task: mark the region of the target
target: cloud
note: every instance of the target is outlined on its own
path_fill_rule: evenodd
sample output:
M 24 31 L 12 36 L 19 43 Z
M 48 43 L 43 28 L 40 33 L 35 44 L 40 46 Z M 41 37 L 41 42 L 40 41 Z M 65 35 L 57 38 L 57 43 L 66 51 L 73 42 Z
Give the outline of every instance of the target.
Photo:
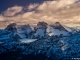
M 22 11 L 23 7 L 21 6 L 15 6 L 13 7 L 8 8 L 5 12 L 4 10 L 3 14 L 5 16 L 13 16 Z
M 0 15 L 0 21 L 4 21 L 4 19 L 5 21 L 4 16 Z
M 66 7 L 76 2 L 76 0 L 58 0 L 56 1 L 46 1 L 41 4 L 38 8 L 38 10 L 50 9 L 48 10 L 52 9 L 50 10 L 56 10 L 61 8 Z
M 75 4 L 76 0 L 54 0 L 56 1 L 51 0 L 53 1 L 49 0 L 47 1 L 42 2 L 44 3 L 39 4 L 37 3 L 31 4 L 27 7 L 17 6 L 11 7 L 9 8 L 5 11 L 3 13 L 0 17 L 1 17 L 0 20 L 5 20 L 3 19 L 8 20 L 9 23 L 16 22 L 17 23 L 21 23 L 19 24 L 24 23 L 29 24 L 33 24 L 33 25 L 39 22 L 40 21 L 44 21 L 50 24 L 52 24 L 56 22 L 57 21 L 61 22 L 61 23 L 69 25 L 73 24 L 77 25 L 75 24 L 79 24 L 80 20 L 79 22 L 80 17 L 79 19 L 80 13 L 79 14 L 80 10 L 80 7 L 79 9 L 80 5 L 80 2 L 76 3 Z M 24 8 L 26 8 L 26 11 L 24 11 Z M 77 19 L 76 22 L 75 21 L 74 23 L 75 19 Z
M 35 9 L 40 5 L 36 3 L 33 4 L 31 4 L 28 6 L 28 10 L 32 10 Z

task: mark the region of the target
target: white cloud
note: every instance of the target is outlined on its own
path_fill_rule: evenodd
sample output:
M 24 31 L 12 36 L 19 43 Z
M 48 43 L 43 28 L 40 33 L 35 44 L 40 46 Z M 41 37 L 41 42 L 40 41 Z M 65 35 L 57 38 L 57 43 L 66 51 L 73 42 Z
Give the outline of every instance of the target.
M 40 5 L 36 3 L 33 4 L 31 4 L 28 6 L 28 10 L 32 10 L 38 7 Z
M 22 11 L 23 7 L 21 6 L 16 6 L 8 8 L 5 12 L 4 10 L 4 16 L 13 16 L 18 13 Z

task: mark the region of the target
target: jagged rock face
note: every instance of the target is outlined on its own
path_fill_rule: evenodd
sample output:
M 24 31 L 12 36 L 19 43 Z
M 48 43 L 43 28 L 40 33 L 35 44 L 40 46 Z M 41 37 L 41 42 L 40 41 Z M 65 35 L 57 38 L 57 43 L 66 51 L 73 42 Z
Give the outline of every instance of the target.
M 10 38 L 14 37 L 17 32 L 17 24 L 15 23 L 11 23 L 13 24 L 9 24 L 3 31 L 7 31 L 7 34 L 4 35 L 7 40 L 7 35 L 9 39 Z
M 54 23 L 56 24 L 50 25 L 55 29 L 57 29 L 67 31 L 59 22 Z
M 33 31 L 30 26 L 29 24 L 27 25 L 25 25 L 19 26 L 17 31 L 18 35 L 22 38 L 30 38 L 32 33 L 33 33 Z
M 47 23 L 43 22 L 40 22 L 36 25 L 38 26 L 34 28 L 35 32 L 35 34 L 34 32 L 35 37 L 40 38 L 42 38 L 46 36 Z
M 9 24 L 5 29 L 6 30 L 14 32 L 17 31 L 17 24 L 15 23 L 11 23 L 13 24 Z

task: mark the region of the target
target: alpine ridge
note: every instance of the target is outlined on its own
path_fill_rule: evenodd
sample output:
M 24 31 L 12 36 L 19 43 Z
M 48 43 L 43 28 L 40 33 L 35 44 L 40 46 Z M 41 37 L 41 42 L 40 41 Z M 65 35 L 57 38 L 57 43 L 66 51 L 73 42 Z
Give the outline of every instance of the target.
M 31 28 L 31 26 L 28 23 L 27 25 L 18 25 L 15 23 L 9 24 L 4 30 L 1 30 L 5 32 L 1 33 L 2 34 L 2 39 L 5 36 L 9 35 L 8 37 L 10 38 L 12 38 L 12 37 L 17 36 L 19 37 L 19 39 L 25 39 L 26 38 L 26 39 L 41 39 L 41 38 L 45 38 L 49 36 L 55 36 L 55 35 L 58 35 L 58 36 L 62 34 L 63 36 L 70 36 L 70 34 L 69 33 L 72 33 L 72 34 L 78 31 L 73 28 L 71 28 L 61 24 L 59 22 L 57 22 L 55 24 L 49 25 L 46 22 L 39 22 L 36 27 L 34 27 L 34 29 Z M 8 33 L 6 34 L 6 33 Z M 5 31 L 6 31 L 6 32 Z M 7 39 L 7 38 L 6 39 Z
M 23 25 L 19 25 L 15 23 L 9 24 L 5 29 L 1 30 L 0 31 L 0 59 L 5 60 L 69 60 L 75 57 L 78 58 L 80 57 L 80 53 L 79 55 L 80 51 L 80 30 L 78 30 L 74 28 L 68 27 L 58 22 L 55 23 L 51 25 L 49 25 L 45 22 L 40 22 L 36 25 L 38 26 L 33 27 L 35 28 L 33 30 L 29 24 Z

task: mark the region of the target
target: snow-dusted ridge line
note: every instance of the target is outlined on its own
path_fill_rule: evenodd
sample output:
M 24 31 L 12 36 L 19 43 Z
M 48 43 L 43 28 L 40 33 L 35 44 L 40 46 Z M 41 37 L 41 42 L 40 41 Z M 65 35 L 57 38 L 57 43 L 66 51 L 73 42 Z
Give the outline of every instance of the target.
M 9 24 L 4 30 L 0 31 L 1 33 L 0 32 L 1 36 L 0 34 L 0 40 L 5 39 L 15 38 L 16 39 L 38 39 L 45 38 L 49 36 L 58 35 L 58 36 L 62 34 L 62 35 L 66 36 L 70 36 L 69 32 L 70 33 L 71 32 L 72 33 L 76 33 L 78 30 L 79 32 L 79 30 L 65 26 L 66 25 L 61 24 L 58 22 L 54 23 L 56 24 L 50 25 L 49 25 L 45 22 L 39 22 L 35 28 L 34 26 L 33 30 L 29 24 L 25 25 L 18 25 L 15 23 Z

